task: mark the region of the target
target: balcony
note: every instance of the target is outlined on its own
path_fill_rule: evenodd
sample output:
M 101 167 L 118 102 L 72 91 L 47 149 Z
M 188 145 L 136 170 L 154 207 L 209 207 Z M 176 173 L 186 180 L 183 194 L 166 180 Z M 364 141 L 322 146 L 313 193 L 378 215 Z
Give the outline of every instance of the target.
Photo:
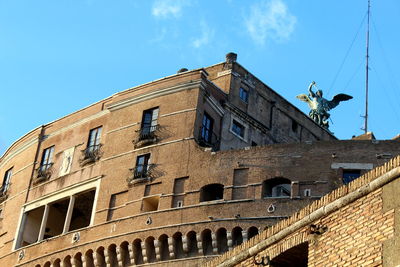
M 53 163 L 49 163 L 45 164 L 41 164 L 39 168 L 36 169 L 36 174 L 34 182 L 35 184 L 49 179 L 51 176 L 54 170 L 53 165 Z
M 4 185 L 0 187 L 0 203 L 1 203 L 7 199 L 8 195 L 7 196 L 8 185 Z
M 217 135 L 204 127 L 201 127 L 199 133 L 197 140 L 197 142 L 200 146 L 205 147 L 209 147 L 213 150 L 211 151 L 218 151 L 219 149 L 220 141 Z
M 133 168 L 129 169 L 130 170 L 132 174 L 131 175 L 127 180 L 128 184 L 131 185 L 138 183 L 150 181 L 155 177 L 155 164 L 149 164 L 145 165 L 138 165 Z
M 135 147 L 140 147 L 155 143 L 157 141 L 160 128 L 159 125 L 155 125 L 151 126 L 142 126 L 139 130 L 135 131 L 137 132 L 137 137 L 133 142 L 135 145 Z
M 79 160 L 82 167 L 83 166 L 87 164 L 93 163 L 98 160 L 99 160 L 103 153 L 102 148 L 102 144 L 97 144 L 99 145 L 95 145 L 89 146 L 85 149 L 81 151 L 82 153 L 81 159 Z

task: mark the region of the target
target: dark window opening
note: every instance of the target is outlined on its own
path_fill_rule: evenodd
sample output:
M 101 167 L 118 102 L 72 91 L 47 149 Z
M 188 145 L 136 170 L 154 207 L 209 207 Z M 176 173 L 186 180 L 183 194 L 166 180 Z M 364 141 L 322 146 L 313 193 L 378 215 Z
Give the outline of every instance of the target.
M 196 256 L 198 253 L 198 245 L 196 232 L 192 231 L 191 231 L 187 234 L 188 256 Z
M 243 138 L 244 138 L 245 134 L 245 128 L 242 124 L 235 120 L 232 121 L 232 125 L 231 129 L 233 133 L 234 132 L 237 135 Z
M 150 154 L 147 154 L 143 155 L 137 156 L 136 165 L 134 169 L 134 178 L 145 178 L 148 176 L 149 162 L 150 158 Z
M 72 215 L 69 231 L 71 231 L 89 226 L 90 224 L 93 207 L 95 195 L 95 190 L 93 190 L 88 192 L 80 194 L 76 196 Z
M 88 150 L 89 152 L 93 152 L 93 151 L 98 149 L 100 145 L 100 141 L 102 129 L 102 127 L 98 127 L 94 129 L 91 129 L 89 133 L 88 146 Z
M 227 251 L 228 251 L 228 245 L 227 232 L 225 228 L 219 228 L 216 233 L 217 245 L 217 249 L 219 254 L 221 254 Z
M 291 181 L 285 178 L 275 178 L 264 181 L 262 187 L 262 197 L 290 197 L 291 195 Z
M 200 202 L 208 201 L 219 200 L 223 199 L 223 194 L 224 186 L 221 184 L 208 184 L 210 185 L 203 186 L 200 191 Z
M 153 139 L 155 136 L 154 134 L 157 129 L 158 125 L 157 121 L 159 112 L 159 107 L 150 109 L 144 111 L 143 114 L 140 132 L 139 136 L 139 140 Z
M 158 240 L 159 244 L 159 248 L 160 258 L 161 261 L 169 260 L 169 251 L 168 236 L 164 234 L 160 236 Z
M 56 202 L 51 204 L 49 204 L 48 218 L 47 219 L 45 231 L 43 238 L 43 239 L 47 239 L 52 237 L 57 236 L 63 233 L 64 224 L 66 217 L 68 209 L 69 203 L 69 198 L 68 198 Z
M 83 159 L 81 159 L 81 164 L 85 164 L 94 162 L 100 158 L 102 154 L 101 150 L 102 144 L 100 143 L 102 130 L 102 126 L 95 128 L 90 130 L 89 134 L 87 148 L 82 151 L 83 155 Z
M 48 179 L 51 175 L 51 174 L 53 163 L 54 146 L 51 146 L 51 147 L 44 149 L 42 156 L 41 162 L 39 167 L 37 170 L 37 178 L 41 178 Z
M 307 267 L 308 265 L 308 243 L 306 242 L 291 248 L 283 252 L 271 260 L 271 266 L 288 267 Z
M 29 211 L 24 214 L 24 218 L 23 223 L 24 221 L 22 236 L 20 237 L 19 246 L 17 247 L 23 247 L 37 242 L 38 240 L 39 233 L 43 215 L 44 213 L 45 207 L 43 206 Z
M 173 247 L 173 251 L 177 259 L 182 258 L 184 258 L 185 255 L 183 247 L 182 233 L 178 232 L 173 235 L 172 243 Z
M 347 184 L 356 179 L 360 177 L 361 175 L 361 170 L 343 170 L 343 176 L 342 174 L 343 183 L 346 184 Z
M 16 248 L 20 248 L 37 242 L 46 239 L 60 235 L 63 233 L 86 227 L 90 225 L 95 195 L 95 189 L 87 192 L 71 196 L 71 197 L 62 199 L 28 211 L 24 213 L 18 238 Z
M 211 230 L 207 229 L 205 231 L 204 229 L 202 233 L 201 234 L 201 239 L 202 243 L 203 253 L 204 256 L 208 255 L 212 255 L 213 253 L 212 239 Z
M 205 112 L 203 118 L 202 122 L 201 135 L 202 141 L 203 141 L 210 144 L 212 142 L 213 126 L 214 122 L 212 118 L 206 113 Z
M 238 227 L 235 227 L 232 231 L 232 244 L 234 247 L 243 243 L 242 228 Z
M 248 239 L 250 239 L 257 235 L 258 235 L 259 232 L 257 227 L 253 226 L 249 228 L 247 233 L 248 235 Z
M 11 179 L 12 173 L 12 169 L 14 168 L 9 168 L 11 169 L 8 169 L 5 173 L 3 180 L 2 187 L 0 189 L 0 195 L 4 195 L 7 191 L 9 187 Z
M 292 118 L 292 126 L 291 127 L 293 132 L 297 132 L 298 127 L 298 123 L 294 120 Z
M 149 263 L 155 262 L 156 260 L 156 255 L 154 243 L 154 237 L 148 237 L 145 241 L 145 245 L 146 255 Z
M 248 91 L 241 87 L 239 93 L 239 95 L 240 99 L 246 103 L 248 103 L 248 98 L 249 94 Z

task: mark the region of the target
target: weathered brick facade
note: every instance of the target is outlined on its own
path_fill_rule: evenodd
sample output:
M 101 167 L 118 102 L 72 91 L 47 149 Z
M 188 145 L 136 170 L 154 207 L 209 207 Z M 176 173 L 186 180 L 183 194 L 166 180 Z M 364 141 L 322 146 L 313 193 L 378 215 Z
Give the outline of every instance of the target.
M 263 260 L 273 266 L 399 266 L 400 258 L 396 252 L 398 248 L 398 233 L 399 225 L 395 218 L 399 216 L 399 201 L 394 199 L 398 198 L 400 175 L 400 156 L 383 166 L 373 170 L 357 180 L 336 190 L 301 210 L 290 218 L 281 222 L 226 254 L 204 265 L 207 266 L 255 266 Z
M 0 266 L 69 267 L 126 266 L 148 264 L 167 266 L 193 266 L 213 258 L 237 246 L 341 185 L 383 163 L 399 153 L 400 141 L 356 140 L 339 141 L 329 132 L 319 126 L 228 56 L 227 61 L 202 69 L 186 71 L 123 91 L 55 121 L 32 130 L 14 143 L 0 159 L 0 174 L 3 178 L 0 194 Z

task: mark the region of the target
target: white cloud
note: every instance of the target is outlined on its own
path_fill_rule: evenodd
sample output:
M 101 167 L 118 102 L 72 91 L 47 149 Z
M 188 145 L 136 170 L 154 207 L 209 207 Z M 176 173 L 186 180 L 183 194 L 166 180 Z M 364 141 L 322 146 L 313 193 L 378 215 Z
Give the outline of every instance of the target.
M 245 20 L 247 30 L 253 40 L 258 44 L 263 45 L 267 39 L 278 41 L 283 41 L 288 40 L 293 32 L 297 20 L 295 16 L 290 13 L 285 3 L 281 0 L 262 0 L 262 1 L 252 6 L 250 12 Z
M 153 4 L 152 11 L 152 15 L 159 18 L 168 18 L 173 17 L 177 18 L 181 16 L 183 7 L 189 4 L 191 2 L 188 0 L 156 0 Z
M 199 48 L 203 46 L 208 44 L 213 37 L 215 32 L 212 28 L 210 28 L 208 24 L 204 21 L 201 21 L 200 24 L 201 32 L 201 36 L 197 38 L 195 38 L 192 42 L 192 46 L 195 48 Z

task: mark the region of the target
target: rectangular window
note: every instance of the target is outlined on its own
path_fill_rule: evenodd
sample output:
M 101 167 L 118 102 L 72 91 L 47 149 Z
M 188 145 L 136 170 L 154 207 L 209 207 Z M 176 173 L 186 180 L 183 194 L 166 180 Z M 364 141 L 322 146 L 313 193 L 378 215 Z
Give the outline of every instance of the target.
M 55 146 L 51 146 L 51 147 L 44 149 L 42 156 L 41 164 L 40 167 L 40 171 L 45 171 L 50 168 L 53 164 L 52 157 L 53 159 L 54 147 Z
M 361 171 L 359 170 L 343 170 L 343 177 L 342 175 L 343 183 L 346 184 L 347 184 L 361 176 Z
M 240 90 L 239 94 L 240 98 L 240 99 L 246 103 L 248 103 L 248 95 L 249 95 L 248 91 L 241 87 Z
M 12 168 L 8 169 L 5 173 L 2 186 L 0 192 L 0 194 L 3 194 L 8 190 L 12 174 Z
M 148 136 L 149 134 L 154 132 L 157 128 L 158 123 L 157 121 L 159 112 L 159 108 L 157 107 L 158 108 L 154 108 L 146 110 L 143 113 L 141 128 L 141 137 L 144 138 Z
M 29 210 L 24 213 L 21 224 L 21 228 L 16 245 L 16 248 L 23 247 L 37 242 L 43 240 L 57 236 L 67 232 L 72 231 L 86 227 L 90 225 L 92 218 L 95 195 L 96 189 L 92 189 L 88 191 L 74 194 L 68 197 L 59 199 Z
M 92 152 L 93 151 L 98 150 L 100 146 L 100 142 L 101 138 L 102 127 L 101 126 L 90 130 L 89 134 L 88 145 L 88 151 Z
M 234 132 L 237 135 L 243 138 L 244 138 L 245 134 L 245 127 L 237 121 L 235 120 L 232 121 L 232 125 L 231 129 L 233 133 Z
M 206 113 L 204 113 L 203 119 L 202 121 L 201 136 L 204 141 L 208 143 L 211 143 L 212 137 L 213 123 L 213 119 Z
M 137 157 L 136 164 L 136 166 L 134 170 L 134 178 L 144 178 L 148 176 L 148 170 L 149 164 L 150 154 L 145 154 Z

